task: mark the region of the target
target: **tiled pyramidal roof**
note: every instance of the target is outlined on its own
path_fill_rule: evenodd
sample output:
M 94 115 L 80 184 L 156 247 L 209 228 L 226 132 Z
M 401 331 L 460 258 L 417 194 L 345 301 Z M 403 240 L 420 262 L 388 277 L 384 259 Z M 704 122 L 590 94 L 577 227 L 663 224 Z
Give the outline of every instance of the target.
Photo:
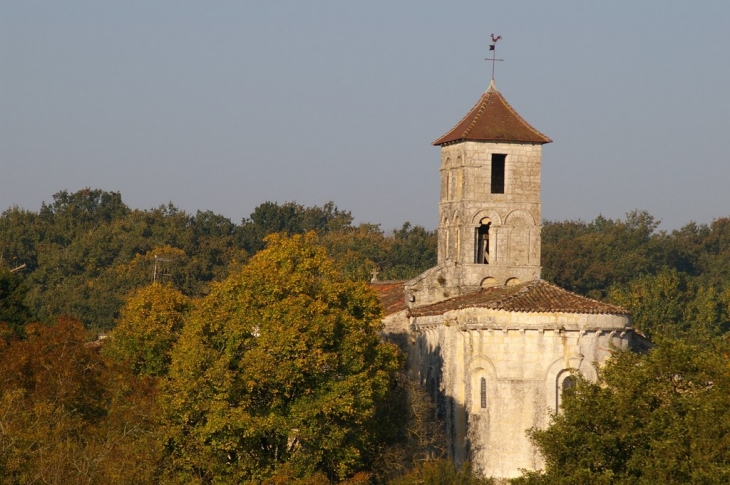
M 469 308 L 486 308 L 514 312 L 567 313 L 623 315 L 630 315 L 629 311 L 624 308 L 584 297 L 555 286 L 543 280 L 535 280 L 510 287 L 493 287 L 483 289 L 433 304 L 411 309 L 410 316 L 425 316 L 440 315 L 448 311 Z
M 493 79 L 489 87 L 469 113 L 451 130 L 433 143 L 433 145 L 442 145 L 459 141 L 515 142 L 534 143 L 539 144 L 550 143 L 552 140 L 538 131 L 524 120 L 507 102 L 497 90 Z

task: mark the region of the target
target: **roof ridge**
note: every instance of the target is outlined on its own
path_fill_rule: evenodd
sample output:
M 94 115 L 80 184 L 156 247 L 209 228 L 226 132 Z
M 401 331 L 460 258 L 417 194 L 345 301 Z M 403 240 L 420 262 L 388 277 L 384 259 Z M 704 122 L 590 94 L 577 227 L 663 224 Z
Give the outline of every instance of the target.
M 542 281 L 544 280 L 536 279 L 524 283 L 522 287 L 518 290 L 512 294 L 509 294 L 501 298 L 494 302 L 490 302 L 490 308 L 501 304 L 509 303 L 512 301 L 529 292 L 530 289 L 536 286 L 536 282 Z M 504 288 L 510 288 L 505 286 Z
M 578 297 L 589 301 L 603 305 L 611 306 L 617 309 L 623 310 L 629 313 L 628 309 L 618 305 L 612 303 L 606 302 L 593 298 L 573 292 L 544 280 L 540 279 L 534 281 L 539 281 L 544 283 L 544 285 L 554 288 L 558 290 Z
M 461 137 L 464 138 L 470 133 L 476 124 L 481 118 L 485 111 L 489 100 L 489 98 L 492 92 L 496 92 L 496 90 L 492 91 L 491 92 L 489 88 L 482 96 L 480 99 L 479 108 L 471 123 L 462 134 Z M 474 110 L 474 107 L 470 112 Z

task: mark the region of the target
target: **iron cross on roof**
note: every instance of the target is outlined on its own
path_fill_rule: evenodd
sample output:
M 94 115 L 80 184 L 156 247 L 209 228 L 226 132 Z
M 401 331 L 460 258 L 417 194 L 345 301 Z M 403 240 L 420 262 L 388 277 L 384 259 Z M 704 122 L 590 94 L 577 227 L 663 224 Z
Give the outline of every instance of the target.
M 491 34 L 491 39 L 493 43 L 489 45 L 489 50 L 493 52 L 492 58 L 485 58 L 485 60 L 492 60 L 492 80 L 494 80 L 495 64 L 496 61 L 503 61 L 503 59 L 496 59 L 496 44 L 502 37 L 501 35 L 497 35 Z

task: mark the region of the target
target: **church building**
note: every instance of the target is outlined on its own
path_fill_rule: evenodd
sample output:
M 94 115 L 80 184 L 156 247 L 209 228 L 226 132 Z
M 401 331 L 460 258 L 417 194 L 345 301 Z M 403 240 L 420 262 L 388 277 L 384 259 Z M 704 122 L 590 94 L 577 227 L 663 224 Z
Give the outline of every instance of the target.
M 548 426 L 550 414 L 558 412 L 562 392 L 576 385 L 576 374 L 595 381 L 597 368 L 612 352 L 633 347 L 643 339 L 632 331 L 630 313 L 624 308 L 579 296 L 540 279 L 541 185 L 541 148 L 552 141 L 525 121 L 507 102 L 493 82 L 465 117 L 432 144 L 441 147 L 438 264 L 408 282 L 372 283 L 379 292 L 386 311 L 384 334 L 406 345 L 410 374 L 429 391 L 446 426 L 450 457 L 459 462 L 470 461 L 483 475 L 501 478 L 520 476 L 520 469 L 540 469 L 542 460 L 525 433 L 529 428 Z

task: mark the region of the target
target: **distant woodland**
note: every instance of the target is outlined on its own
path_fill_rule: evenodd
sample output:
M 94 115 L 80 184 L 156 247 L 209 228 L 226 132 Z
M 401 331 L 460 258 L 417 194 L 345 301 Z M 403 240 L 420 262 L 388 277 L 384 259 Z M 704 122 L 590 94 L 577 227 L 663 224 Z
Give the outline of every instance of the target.
M 0 478 L 3 483 L 300 483 L 484 484 L 492 481 L 448 461 L 440 426 L 428 396 L 404 378 L 404 355 L 378 337 L 382 310 L 367 281 L 408 279 L 436 264 L 436 233 L 408 223 L 389 233 L 370 223 L 353 224 L 353 215 L 330 202 L 320 207 L 265 201 L 239 224 L 209 211 L 189 214 L 171 204 L 148 210 L 129 209 L 119 193 L 88 189 L 58 193 L 37 212 L 11 207 L 0 215 Z M 658 222 L 648 213 L 636 210 L 619 221 L 598 216 L 592 221 L 543 221 L 541 277 L 576 293 L 622 305 L 633 312 L 635 326 L 655 344 L 645 355 L 617 353 L 601 371 L 598 383 L 582 382 L 563 399 L 563 409 L 547 430 L 531 430 L 529 434 L 546 460 L 546 470 L 527 473 L 514 483 L 730 483 L 730 218 L 720 218 L 707 225 L 691 223 L 671 232 L 658 231 Z

